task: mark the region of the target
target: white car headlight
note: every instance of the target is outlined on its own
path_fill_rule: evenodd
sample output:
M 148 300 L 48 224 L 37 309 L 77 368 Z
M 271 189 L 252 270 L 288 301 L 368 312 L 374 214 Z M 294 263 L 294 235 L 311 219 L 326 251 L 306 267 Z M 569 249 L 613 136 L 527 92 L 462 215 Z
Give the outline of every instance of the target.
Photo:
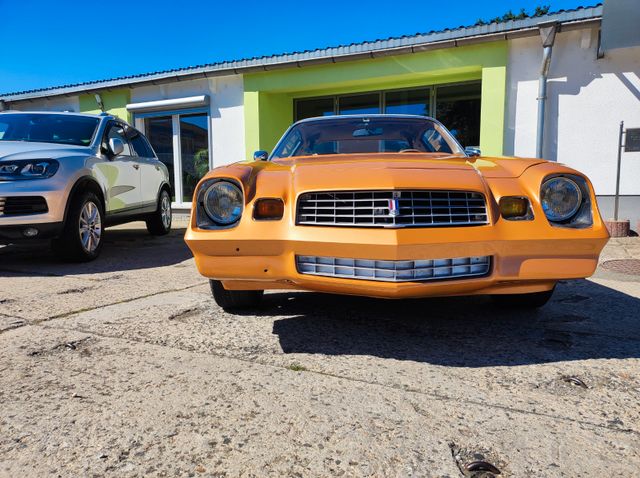
M 208 186 L 203 195 L 202 200 L 205 212 L 209 218 L 217 224 L 225 226 L 235 223 L 240 219 L 243 211 L 244 200 L 242 192 L 237 186 L 230 182 L 226 181 L 216 181 Z
M 559 176 L 548 179 L 542 184 L 540 197 L 543 210 L 549 221 L 556 222 L 563 222 L 568 220 L 575 216 L 580 209 L 583 197 L 581 188 L 576 182 L 568 178 Z

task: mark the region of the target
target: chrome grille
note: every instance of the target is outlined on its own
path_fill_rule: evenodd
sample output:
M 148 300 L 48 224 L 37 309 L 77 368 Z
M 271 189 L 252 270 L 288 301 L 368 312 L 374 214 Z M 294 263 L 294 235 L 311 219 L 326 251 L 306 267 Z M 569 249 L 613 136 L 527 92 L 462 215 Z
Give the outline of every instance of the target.
M 0 197 L 0 215 L 1 217 L 4 213 L 4 207 L 6 199 L 2 197 Z
M 297 225 L 314 225 L 360 227 L 382 227 L 386 228 L 464 226 L 484 225 L 488 223 L 488 217 L 485 199 L 481 193 L 468 191 L 416 190 L 385 190 L 380 191 L 357 191 L 311 192 L 302 194 L 298 200 L 297 215 Z
M 298 272 L 302 274 L 352 279 L 394 282 L 426 281 L 431 280 L 456 279 L 483 276 L 489 273 L 491 260 L 491 256 L 466 257 L 443 259 L 411 260 L 394 261 L 386 260 L 374 260 L 312 256 L 296 256 L 296 264 Z

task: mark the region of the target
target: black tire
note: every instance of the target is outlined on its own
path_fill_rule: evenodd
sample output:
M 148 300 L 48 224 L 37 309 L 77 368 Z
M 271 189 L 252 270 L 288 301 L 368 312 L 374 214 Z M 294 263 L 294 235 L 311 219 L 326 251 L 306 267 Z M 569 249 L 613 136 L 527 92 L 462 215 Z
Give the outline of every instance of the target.
M 217 304 L 226 311 L 243 310 L 255 308 L 260 304 L 264 291 L 260 290 L 236 291 L 223 289 L 224 288 L 221 282 L 216 280 L 210 280 L 210 285 L 213 297 Z
M 157 210 L 146 219 L 146 226 L 149 233 L 155 236 L 160 236 L 168 234 L 171 230 L 171 223 L 172 219 L 171 214 L 171 201 L 169 193 L 166 189 L 162 189 L 158 197 L 157 204 Z M 168 216 L 167 213 L 167 207 L 168 209 Z
M 492 295 L 492 298 L 494 302 L 500 306 L 517 309 L 536 309 L 544 306 L 551 298 L 555 289 L 555 285 L 554 288 L 548 291 L 534 293 L 518 294 Z
M 63 259 L 72 262 L 87 262 L 96 259 L 99 255 L 102 248 L 104 237 L 104 208 L 102 202 L 95 193 L 88 191 L 78 193 L 71 199 L 62 233 L 52 244 L 55 253 Z M 91 216 L 95 210 L 95 217 L 92 221 L 86 222 L 87 215 Z M 82 227 L 85 232 L 81 232 Z

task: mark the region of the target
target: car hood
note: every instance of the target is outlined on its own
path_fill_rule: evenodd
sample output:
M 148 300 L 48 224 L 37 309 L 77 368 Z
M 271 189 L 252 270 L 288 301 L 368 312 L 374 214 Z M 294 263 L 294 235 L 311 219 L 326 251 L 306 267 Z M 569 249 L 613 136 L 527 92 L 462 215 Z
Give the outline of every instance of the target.
M 64 145 L 60 144 L 20 141 L 0 141 L 0 161 L 20 160 L 29 159 L 53 159 L 68 156 L 88 155 L 92 154 L 91 148 L 82 146 Z
M 544 160 L 507 157 L 465 157 L 457 155 L 406 153 L 396 154 L 387 153 L 374 155 L 357 154 L 305 157 L 273 160 L 276 164 L 287 167 L 296 179 L 312 182 L 324 177 L 330 180 L 339 181 L 343 178 L 355 178 L 402 175 L 445 175 L 455 179 L 459 174 L 472 173 L 487 178 L 517 178 L 531 166 L 545 162 Z

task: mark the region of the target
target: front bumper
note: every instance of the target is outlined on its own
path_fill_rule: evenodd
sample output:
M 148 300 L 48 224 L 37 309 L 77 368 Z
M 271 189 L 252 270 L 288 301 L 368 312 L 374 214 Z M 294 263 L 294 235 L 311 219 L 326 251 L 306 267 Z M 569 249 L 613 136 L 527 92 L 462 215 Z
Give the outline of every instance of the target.
M 43 225 L 63 222 L 65 213 L 67 194 L 66 186 L 54 178 L 33 180 L 13 181 L 0 181 L 0 198 L 34 196 L 39 196 L 44 198 L 47 204 L 48 211 L 44 213 L 17 215 L 4 215 L 0 214 L 0 229 L 9 226 L 18 226 Z
M 0 243 L 11 243 L 27 241 L 31 241 L 54 238 L 59 236 L 62 232 L 63 224 L 61 221 L 56 223 L 39 223 L 4 226 L 6 225 L 0 225 Z M 33 236 L 27 235 L 24 231 L 33 230 L 37 230 L 37 234 Z
M 500 220 L 487 226 L 465 227 L 400 229 L 372 229 L 296 226 L 286 221 L 279 223 L 262 223 L 243 219 L 235 229 L 207 231 L 192 227 L 187 230 L 185 240 L 194 254 L 198 270 L 206 277 L 221 280 L 228 290 L 268 289 L 303 289 L 325 292 L 391 298 L 537 292 L 551 289 L 557 280 L 589 277 L 596 269 L 600 252 L 608 240 L 608 234 L 599 219 L 591 228 L 578 230 L 551 227 L 543 221 L 515 222 Z M 391 282 L 318 276 L 299 273 L 296 265 L 296 256 L 323 256 L 369 260 L 408 261 L 464 257 L 491 256 L 491 269 L 486 276 L 436 281 Z

